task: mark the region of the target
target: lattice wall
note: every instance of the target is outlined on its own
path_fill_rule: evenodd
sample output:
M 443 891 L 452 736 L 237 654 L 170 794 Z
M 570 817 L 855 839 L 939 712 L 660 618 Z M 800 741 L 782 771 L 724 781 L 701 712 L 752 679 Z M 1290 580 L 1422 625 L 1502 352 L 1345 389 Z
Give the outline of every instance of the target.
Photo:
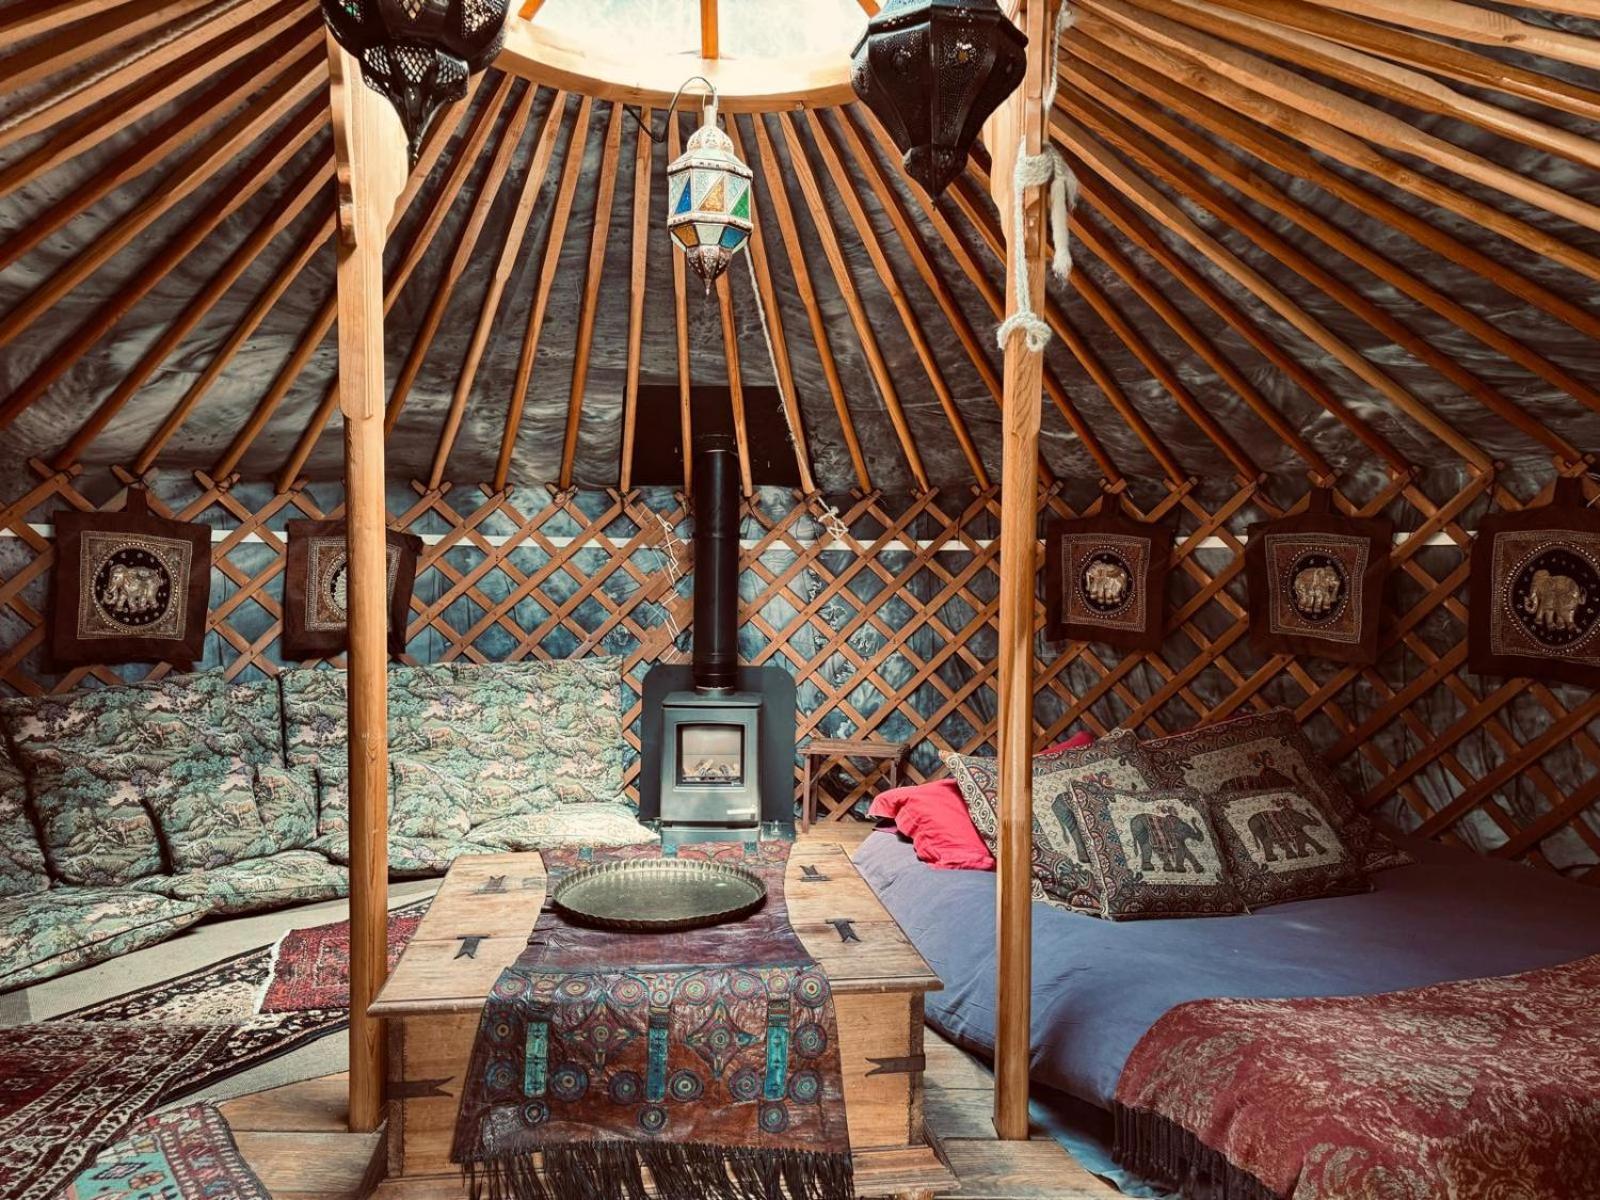
M 1600 884 L 1600 696 L 1519 680 L 1484 680 L 1465 672 L 1466 511 L 1522 503 L 1483 478 L 1440 505 L 1403 480 L 1362 506 L 1362 512 L 1387 508 L 1413 536 L 1398 550 L 1380 664 L 1366 670 L 1257 654 L 1247 646 L 1240 529 L 1276 510 L 1250 486 L 1207 508 L 1189 490 L 1171 494 L 1152 511 L 1180 514 L 1171 631 L 1160 653 L 1116 657 L 1101 646 L 1040 647 L 1035 724 L 1041 746 L 1072 728 L 1130 725 L 1151 736 L 1275 703 L 1292 707 L 1364 801 L 1401 825 Z M 963 495 L 932 493 L 895 505 L 873 495 L 842 504 L 835 523 L 822 501 L 766 491 L 749 508 L 741 592 L 743 659 L 783 666 L 798 677 L 801 735 L 871 735 L 913 742 L 912 776 L 937 772 L 942 751 L 980 749 L 993 738 L 997 498 L 992 490 Z M 391 521 L 426 538 L 412 614 L 408 659 L 433 662 L 621 653 L 634 688 L 653 662 L 685 656 L 690 605 L 688 518 L 680 498 L 665 492 L 430 491 L 416 486 L 391 493 Z M 157 486 L 167 509 L 219 529 L 206 664 L 238 678 L 277 671 L 284 522 L 338 513 L 337 486 L 278 494 L 259 486 L 220 487 L 202 475 L 176 488 Z M 93 508 L 79 479 L 45 472 L 0 514 L 0 678 L 14 691 L 63 690 L 166 670 L 141 667 L 46 674 L 42 651 L 51 551 L 46 524 L 57 507 Z M 873 784 L 837 772 L 830 781 L 842 796 L 865 794 Z M 1073 512 L 1057 495 L 1041 502 L 1063 516 Z M 636 749 L 637 689 L 628 738 Z

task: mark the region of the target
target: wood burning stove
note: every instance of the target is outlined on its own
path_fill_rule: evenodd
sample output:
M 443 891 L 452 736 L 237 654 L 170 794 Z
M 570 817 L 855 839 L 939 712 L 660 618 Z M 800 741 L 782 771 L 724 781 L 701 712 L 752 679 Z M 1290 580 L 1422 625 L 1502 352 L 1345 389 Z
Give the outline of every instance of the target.
M 679 683 L 665 695 L 646 686 L 645 772 L 653 772 L 656 788 L 641 787 L 641 815 L 659 817 L 664 841 L 756 837 L 763 820 L 763 742 L 773 740 L 763 721 L 780 719 L 765 691 L 741 690 L 737 637 L 740 508 L 738 462 L 730 440 L 706 440 L 695 459 L 694 606 L 692 690 Z M 789 771 L 792 780 L 792 702 L 787 706 Z M 788 820 L 788 803 L 779 811 Z

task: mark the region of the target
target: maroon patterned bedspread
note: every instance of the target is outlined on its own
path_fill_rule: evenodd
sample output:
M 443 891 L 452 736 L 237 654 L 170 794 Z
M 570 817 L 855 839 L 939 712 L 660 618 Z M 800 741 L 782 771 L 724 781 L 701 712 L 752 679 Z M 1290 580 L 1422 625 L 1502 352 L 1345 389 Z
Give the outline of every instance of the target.
M 1195 1198 L 1245 1200 L 1591 1200 L 1600 1194 L 1600 955 L 1553 968 L 1372 996 L 1266 1000 L 1200 1000 L 1173 1007 L 1143 1036 L 1123 1070 L 1117 1089 L 1117 1158 L 1126 1166 Z

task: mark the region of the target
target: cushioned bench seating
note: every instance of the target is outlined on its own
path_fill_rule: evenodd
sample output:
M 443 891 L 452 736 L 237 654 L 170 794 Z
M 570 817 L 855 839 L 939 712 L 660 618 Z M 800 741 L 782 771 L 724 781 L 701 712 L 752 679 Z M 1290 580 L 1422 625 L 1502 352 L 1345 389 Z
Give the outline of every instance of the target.
M 157 682 L 0 701 L 0 992 L 19 987 L 163 940 L 200 919 L 341 897 L 348 892 L 348 816 L 344 672 L 322 667 L 286 671 L 274 679 L 233 685 L 216 673 L 169 676 Z M 556 844 L 617 845 L 654 839 L 623 796 L 620 660 L 593 658 L 574 662 L 396 667 L 390 673 L 390 867 L 397 877 L 440 874 L 461 854 L 533 850 Z

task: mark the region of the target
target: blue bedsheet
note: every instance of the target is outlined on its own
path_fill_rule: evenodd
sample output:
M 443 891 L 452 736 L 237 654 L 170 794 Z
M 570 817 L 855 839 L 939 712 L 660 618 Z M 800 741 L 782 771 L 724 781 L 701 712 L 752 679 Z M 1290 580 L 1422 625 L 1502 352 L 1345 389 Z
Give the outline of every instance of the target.
M 1405 841 L 1420 862 L 1378 874 L 1371 894 L 1289 903 L 1241 916 L 1113 923 L 1036 904 L 1033 914 L 1032 1078 L 1108 1108 L 1122 1067 L 1139 1038 L 1169 1007 L 1192 998 L 1365 994 L 1550 966 L 1600 951 L 1600 891 L 1558 879 L 1548 873 L 1428 843 Z M 911 846 L 892 832 L 877 832 L 865 841 L 855 857 L 858 868 L 946 986 L 926 998 L 928 1022 L 948 1037 L 987 1054 L 994 1046 L 994 874 L 935 870 L 917 860 Z

